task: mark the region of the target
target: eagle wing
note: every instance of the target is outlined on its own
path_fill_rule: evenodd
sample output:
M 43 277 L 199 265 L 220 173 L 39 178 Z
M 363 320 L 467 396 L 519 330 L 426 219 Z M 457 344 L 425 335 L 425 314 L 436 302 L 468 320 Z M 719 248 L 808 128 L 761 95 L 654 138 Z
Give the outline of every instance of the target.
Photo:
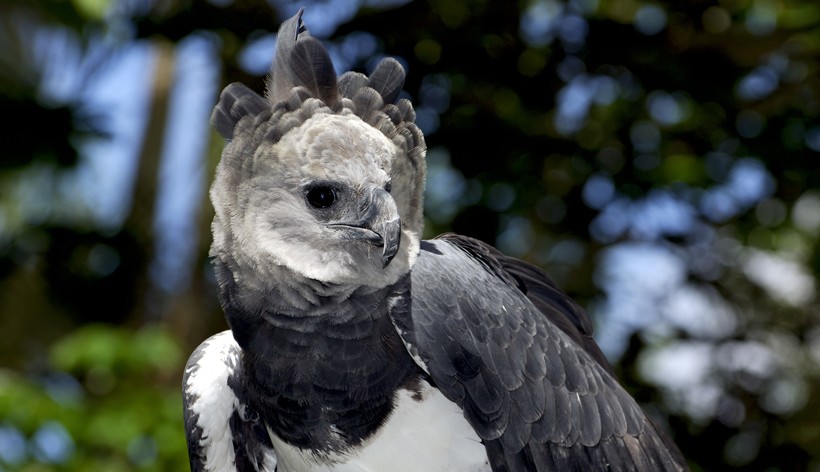
M 687 470 L 682 456 L 615 379 L 608 364 L 591 337 L 591 325 L 585 312 L 556 288 L 541 271 L 525 263 L 505 256 L 479 241 L 448 234 L 440 239 L 423 242 L 419 258 L 412 271 L 412 309 L 395 311 L 394 322 L 411 355 L 424 368 L 444 395 L 463 409 L 465 417 L 483 441 L 494 470 L 523 471 L 572 470 L 629 470 L 642 471 Z

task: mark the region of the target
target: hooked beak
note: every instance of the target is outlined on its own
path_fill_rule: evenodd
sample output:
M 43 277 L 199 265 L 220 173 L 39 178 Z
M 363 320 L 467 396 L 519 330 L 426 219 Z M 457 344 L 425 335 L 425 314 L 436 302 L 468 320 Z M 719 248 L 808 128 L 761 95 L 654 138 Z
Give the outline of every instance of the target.
M 364 199 L 350 220 L 346 218 L 344 222 L 332 223 L 328 225 L 337 229 L 344 230 L 349 238 L 363 240 L 377 247 L 382 247 L 382 259 L 383 269 L 388 266 L 398 251 L 401 235 L 401 222 L 395 202 L 392 197 L 386 190 L 376 187 Z

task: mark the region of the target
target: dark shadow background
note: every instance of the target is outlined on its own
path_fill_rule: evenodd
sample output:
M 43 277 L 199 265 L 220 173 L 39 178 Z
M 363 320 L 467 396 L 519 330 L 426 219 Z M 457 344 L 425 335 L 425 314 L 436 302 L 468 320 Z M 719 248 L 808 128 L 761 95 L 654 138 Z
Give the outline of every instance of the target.
M 305 5 L 305 20 L 314 35 L 326 40 L 339 72 L 350 69 L 368 72 L 384 54 L 399 58 L 409 71 L 405 94 L 414 101 L 428 145 L 427 235 L 451 230 L 482 239 L 545 268 L 562 288 L 589 309 L 597 324 L 597 338 L 630 392 L 671 432 L 694 470 L 820 470 L 820 322 L 816 291 L 820 269 L 820 5 L 811 0 L 656 1 L 606 0 L 492 2 L 475 0 L 381 1 L 209 1 L 3 0 L 0 4 L 0 137 L 4 146 L 0 168 L 0 470 L 186 470 L 187 460 L 181 417 L 180 379 L 187 354 L 210 334 L 225 329 L 207 256 L 212 210 L 206 192 L 223 143 L 206 121 L 223 85 L 239 80 L 261 93 L 279 22 Z

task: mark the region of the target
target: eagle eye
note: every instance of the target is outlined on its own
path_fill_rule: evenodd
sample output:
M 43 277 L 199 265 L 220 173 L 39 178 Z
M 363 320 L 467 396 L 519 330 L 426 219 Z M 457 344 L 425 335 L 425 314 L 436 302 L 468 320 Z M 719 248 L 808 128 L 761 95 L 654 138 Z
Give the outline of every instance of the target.
M 312 187 L 306 192 L 306 200 L 312 207 L 320 209 L 328 208 L 336 202 L 336 192 L 332 187 L 324 185 Z

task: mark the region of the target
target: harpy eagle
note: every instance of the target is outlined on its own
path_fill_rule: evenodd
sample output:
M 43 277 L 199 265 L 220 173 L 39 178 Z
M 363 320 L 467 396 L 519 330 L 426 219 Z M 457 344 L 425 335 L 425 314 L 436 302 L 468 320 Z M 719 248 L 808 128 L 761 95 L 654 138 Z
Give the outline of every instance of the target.
M 215 211 L 212 253 L 222 306 L 231 329 L 206 339 L 192 354 L 184 371 L 184 415 L 191 467 L 195 471 L 514 471 L 593 470 L 634 471 L 686 470 L 685 461 L 667 435 L 649 419 L 619 383 L 591 335 L 592 325 L 586 312 L 561 292 L 539 268 L 505 255 L 478 240 L 450 234 L 422 242 L 425 143 L 409 101 L 399 97 L 406 73 L 395 59 L 385 58 L 369 76 L 351 71 L 337 77 L 327 51 L 302 23 L 301 11 L 281 25 L 275 58 L 264 98 L 237 82 L 225 88 L 212 114 L 212 124 L 227 141 L 210 194 Z

